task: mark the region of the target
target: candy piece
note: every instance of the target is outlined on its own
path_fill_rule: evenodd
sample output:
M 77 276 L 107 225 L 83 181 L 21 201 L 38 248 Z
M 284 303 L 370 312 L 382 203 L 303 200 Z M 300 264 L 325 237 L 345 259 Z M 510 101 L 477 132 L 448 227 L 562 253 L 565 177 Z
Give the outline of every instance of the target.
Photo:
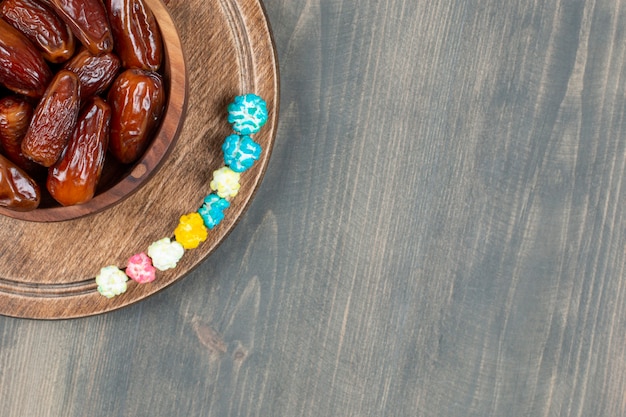
M 240 96 L 236 96 L 233 102 L 227 106 L 228 114 L 228 122 L 233 124 L 233 130 L 243 135 L 247 135 L 257 133 L 266 122 L 268 117 L 267 107 L 265 101 L 259 96 L 251 94 Z
M 178 241 L 172 241 L 168 238 L 163 238 L 151 244 L 148 248 L 148 254 L 152 259 L 153 266 L 160 271 L 164 271 L 170 269 L 175 268 L 177 263 L 182 257 L 184 253 L 184 247 Z
M 115 266 L 110 265 L 101 269 L 99 273 L 96 277 L 97 289 L 100 294 L 108 298 L 110 298 L 123 293 L 127 290 L 127 286 L 128 276 L 121 270 Z
M 129 258 L 126 269 L 126 274 L 133 280 L 141 284 L 148 283 L 154 281 L 156 277 L 156 269 L 153 267 L 151 259 L 146 253 L 143 252 L 136 254 Z
M 240 174 L 227 167 L 223 167 L 213 172 L 213 180 L 209 183 L 212 190 L 216 191 L 217 195 L 222 198 L 235 197 L 239 190 L 240 186 L 239 182 Z
M 255 161 L 259 159 L 262 149 L 260 145 L 255 142 L 249 135 L 242 136 L 233 134 L 227 137 L 222 147 L 225 162 L 233 171 L 241 173 L 252 167 Z
M 206 227 L 212 229 L 222 221 L 224 217 L 224 210 L 230 206 L 230 202 L 222 198 L 215 194 L 209 194 L 204 200 L 202 207 L 198 211 L 203 220 Z
M 178 242 L 182 245 L 184 249 L 194 249 L 202 242 L 206 240 L 208 234 L 201 215 L 197 213 L 192 213 L 181 216 L 179 223 L 174 232 L 177 243 Z

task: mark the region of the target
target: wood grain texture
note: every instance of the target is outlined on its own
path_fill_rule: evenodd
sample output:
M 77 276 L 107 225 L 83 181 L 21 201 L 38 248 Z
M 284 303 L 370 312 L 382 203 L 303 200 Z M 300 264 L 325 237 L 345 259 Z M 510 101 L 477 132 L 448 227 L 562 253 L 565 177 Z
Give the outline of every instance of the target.
M 170 101 L 161 128 L 162 138 L 173 138 L 180 129 L 180 135 L 173 147 L 167 150 L 171 157 L 163 161 L 153 157 L 164 154 L 164 143 L 158 138 L 154 145 L 132 169 L 128 178 L 86 204 L 57 209 L 53 208 L 21 214 L 19 219 L 0 217 L 0 314 L 17 317 L 55 319 L 93 315 L 129 305 L 159 291 L 183 276 L 209 255 L 232 229 L 249 204 L 265 172 L 272 150 L 278 114 L 278 78 L 274 48 L 262 6 L 255 0 L 236 3 L 229 0 L 216 0 L 210 4 L 197 3 L 194 7 L 197 20 L 189 21 L 179 18 L 173 22 L 183 8 L 171 3 L 168 10 L 160 0 L 147 0 L 158 21 L 181 27 L 202 22 L 213 27 L 193 37 L 181 36 L 180 40 L 165 36 L 166 45 L 180 47 L 169 50 L 166 70 L 172 91 L 177 92 L 178 99 Z M 130 281 L 127 293 L 111 301 L 98 294 L 94 277 L 104 266 L 113 265 L 124 268 L 129 257 L 136 253 L 145 252 L 151 243 L 165 237 L 172 237 L 181 215 L 197 211 L 206 195 L 211 192 L 209 185 L 213 171 L 224 165 L 221 144 L 232 131 L 227 121 L 227 106 L 235 95 L 253 92 L 265 98 L 270 115 L 268 121 L 255 138 L 264 151 L 253 167 L 241 175 L 240 191 L 226 212 L 224 219 L 198 248 L 187 252 L 176 268 L 158 274 L 160 279 L 149 285 L 139 286 Z M 84 214 L 104 207 L 121 198 L 122 202 L 100 212 L 68 221 L 44 223 L 24 221 L 29 215 L 62 217 L 68 214 Z M 202 77 L 189 73 L 189 82 L 185 85 L 185 55 L 194 68 L 203 67 Z M 130 195 L 128 186 L 138 187 L 138 180 L 150 179 L 143 188 Z M 204 9 L 215 10 L 211 15 L 202 15 Z M 185 123 L 181 130 L 180 117 L 186 115 Z M 165 30 L 164 35 L 173 35 Z
M 0 318 L 0 395 L 6 415 L 185 416 L 280 416 L 577 417 L 626 415 L 626 317 L 624 280 L 626 131 L 626 1 L 616 0 L 535 1 L 521 0 L 351 1 L 265 0 L 281 65 L 281 111 L 277 138 L 267 173 L 246 215 L 214 254 L 183 280 L 138 304 L 98 317 L 58 322 L 43 322 Z M 179 18 L 190 20 L 196 3 L 179 0 Z M 196 66 L 190 72 L 198 78 L 204 69 Z

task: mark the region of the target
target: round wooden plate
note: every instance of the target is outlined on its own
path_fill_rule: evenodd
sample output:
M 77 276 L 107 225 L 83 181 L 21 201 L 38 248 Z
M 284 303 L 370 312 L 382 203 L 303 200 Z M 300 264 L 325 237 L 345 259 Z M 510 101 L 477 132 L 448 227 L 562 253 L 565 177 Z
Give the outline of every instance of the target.
M 46 319 L 62 319 L 100 314 L 140 301 L 180 279 L 208 256 L 230 232 L 249 204 L 262 179 L 269 160 L 277 127 L 279 96 L 278 66 L 270 28 L 261 2 L 256 0 L 146 0 L 155 13 L 169 13 L 178 29 L 184 51 L 189 82 L 189 90 L 185 121 L 179 138 L 169 157 L 147 185 L 113 208 L 75 220 L 50 223 L 31 222 L 2 216 L 0 222 L 0 314 L 15 317 Z M 263 148 L 262 156 L 251 169 L 242 174 L 240 191 L 226 211 L 224 220 L 210 232 L 208 239 L 195 249 L 187 250 L 175 269 L 157 273 L 157 280 L 152 283 L 140 285 L 130 281 L 127 292 L 112 299 L 101 296 L 96 289 L 95 276 L 103 266 L 114 265 L 123 268 L 131 255 L 146 250 L 151 243 L 165 237 L 172 237 L 181 215 L 196 211 L 210 190 L 209 185 L 213 171 L 224 165 L 221 145 L 232 129 L 227 122 L 226 106 L 237 94 L 256 93 L 268 102 L 269 121 L 254 138 Z

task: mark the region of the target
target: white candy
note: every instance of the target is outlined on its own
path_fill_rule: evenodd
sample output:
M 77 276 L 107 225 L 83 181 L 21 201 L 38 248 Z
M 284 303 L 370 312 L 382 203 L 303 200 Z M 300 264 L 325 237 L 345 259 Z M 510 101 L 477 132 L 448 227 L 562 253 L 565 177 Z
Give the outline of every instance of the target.
M 173 242 L 168 238 L 163 238 L 151 244 L 148 248 L 148 255 L 152 259 L 152 263 L 155 268 L 161 271 L 171 269 L 176 267 L 177 263 L 182 257 L 184 253 L 184 248 L 179 242 L 173 241 Z

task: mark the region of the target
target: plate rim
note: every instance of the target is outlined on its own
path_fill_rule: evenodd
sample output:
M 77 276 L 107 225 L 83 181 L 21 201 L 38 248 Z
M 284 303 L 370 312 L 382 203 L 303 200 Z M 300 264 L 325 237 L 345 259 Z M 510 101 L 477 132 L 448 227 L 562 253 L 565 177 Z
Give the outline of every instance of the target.
M 157 273 L 159 284 L 136 285 L 133 281 L 129 281 L 128 292 L 109 300 L 96 291 L 95 277 L 78 282 L 53 284 L 48 291 L 42 291 L 42 285 L 34 283 L 18 283 L 0 278 L 0 315 L 18 318 L 52 320 L 77 318 L 97 315 L 117 310 L 137 303 L 163 290 L 193 271 L 209 257 L 231 233 L 245 214 L 256 195 L 268 168 L 275 143 L 280 109 L 280 73 L 274 37 L 265 7 L 261 0 L 217 0 L 224 6 L 236 7 L 241 14 L 250 9 L 259 13 L 261 18 L 253 21 L 256 30 L 260 30 L 263 36 L 252 45 L 249 38 L 248 45 L 254 58 L 261 48 L 268 59 L 271 72 L 265 75 L 264 84 L 269 84 L 271 97 L 263 97 L 271 104 L 269 120 L 263 129 L 267 138 L 263 151 L 264 157 L 254 177 L 248 179 L 247 187 L 252 187 L 238 203 L 238 210 L 229 217 L 230 222 L 222 231 L 220 237 L 202 251 L 191 249 L 195 255 L 184 267 Z M 185 46 L 181 38 L 186 63 L 191 48 Z M 256 84 L 260 80 L 253 67 L 252 79 Z M 22 293 L 15 293 L 16 284 Z M 186 110 L 189 93 L 184 104 Z M 242 85 L 242 90 L 250 86 Z M 184 66 L 189 72 L 189 65 Z M 251 30 L 248 26 L 243 30 Z M 164 3 L 165 8 L 170 11 Z

